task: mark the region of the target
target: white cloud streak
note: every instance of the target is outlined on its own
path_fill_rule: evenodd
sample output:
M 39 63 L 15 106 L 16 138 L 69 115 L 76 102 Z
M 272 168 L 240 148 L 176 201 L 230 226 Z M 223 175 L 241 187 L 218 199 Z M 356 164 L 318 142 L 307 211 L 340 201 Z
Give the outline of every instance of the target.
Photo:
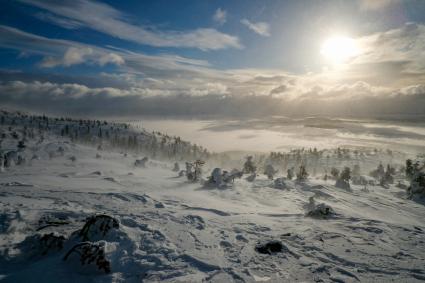
M 84 0 L 52 1 L 30 0 L 20 0 L 23 2 L 48 11 L 62 17 L 69 21 L 70 20 L 83 26 L 109 35 L 118 38 L 146 45 L 158 47 L 173 47 L 196 48 L 203 50 L 213 50 L 229 48 L 242 48 L 239 38 L 235 36 L 220 32 L 212 28 L 199 28 L 192 30 L 181 31 L 171 30 L 166 31 L 155 28 L 150 28 L 137 25 L 127 20 L 131 17 L 122 13 L 111 6 L 106 4 L 93 1 Z M 50 21 L 56 23 L 62 26 L 57 20 Z
M 262 36 L 263 36 L 267 37 L 271 35 L 270 32 L 270 28 L 268 23 L 264 22 L 255 22 L 257 23 L 252 22 L 247 19 L 242 19 L 241 22 L 244 25 L 249 29 L 254 32 Z
M 424 51 L 425 45 L 425 24 L 407 23 L 404 26 L 384 32 L 377 33 L 367 36 L 358 39 L 359 43 L 363 50 L 362 54 L 353 63 L 366 63 L 389 62 L 405 62 L 406 71 L 414 72 L 423 71 L 425 70 L 425 55 Z
M 127 71 L 144 73 L 147 74 L 151 72 L 156 73 L 159 71 L 177 71 L 182 72 L 197 71 L 209 65 L 206 61 L 187 58 L 175 55 L 149 55 L 116 49 L 109 49 L 67 40 L 52 39 L 28 33 L 18 29 L 6 26 L 0 25 L 0 47 L 15 49 L 28 54 L 42 55 L 43 59 L 39 66 L 49 68 L 59 66 L 63 66 L 67 67 L 78 64 L 93 64 L 102 66 L 106 64 L 115 64 L 127 69 Z
M 67 29 L 73 30 L 76 29 L 83 27 L 84 26 L 80 22 L 65 18 L 58 17 L 53 15 L 49 13 L 41 12 L 35 14 L 35 17 L 43 21 L 51 23 Z

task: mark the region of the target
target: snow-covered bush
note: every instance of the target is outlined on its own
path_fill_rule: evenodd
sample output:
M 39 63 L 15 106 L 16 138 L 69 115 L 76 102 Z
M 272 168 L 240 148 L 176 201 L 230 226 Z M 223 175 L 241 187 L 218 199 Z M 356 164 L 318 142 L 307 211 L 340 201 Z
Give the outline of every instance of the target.
M 215 168 L 212 172 L 210 177 L 208 179 L 208 184 L 211 184 L 217 187 L 221 187 L 229 185 L 233 183 L 235 178 L 241 178 L 243 174 L 242 171 L 240 171 L 236 169 L 234 169 L 230 172 L 223 170 L 220 168 Z
M 148 157 L 144 157 L 143 159 L 136 159 L 134 163 L 134 166 L 137 167 L 145 168 L 146 167 L 146 163 L 147 163 L 149 159 Z
M 267 164 L 265 168 L 264 173 L 270 180 L 273 180 L 274 176 L 274 175 L 279 171 L 275 169 L 271 164 Z
M 324 203 L 321 203 L 317 205 L 314 202 L 314 198 L 312 203 L 311 198 L 310 201 L 310 205 L 314 206 L 310 208 L 306 215 L 310 217 L 318 218 L 322 218 L 325 219 L 330 217 L 335 214 L 334 210 L 328 205 Z
M 237 169 L 232 169 L 232 171 L 230 173 L 226 171 L 223 172 L 223 181 L 227 183 L 233 183 L 236 178 L 240 179 L 243 175 L 243 172 Z
M 111 272 L 111 266 L 110 261 L 106 258 L 105 254 L 106 242 L 101 241 L 96 243 L 88 242 L 84 242 L 77 244 L 69 250 L 66 254 L 63 259 L 65 261 L 75 258 L 81 266 L 92 266 L 92 265 L 96 266 L 98 270 L 108 273 Z
M 62 235 L 57 234 L 52 232 L 47 234 L 39 234 L 39 233 L 26 237 L 25 240 L 20 243 L 19 246 L 22 256 L 30 258 L 38 257 L 57 252 L 63 249 L 66 238 Z
M 214 184 L 215 186 L 220 187 L 223 183 L 222 175 L 222 171 L 221 168 L 215 168 L 212 172 L 210 177 L 209 177 L 208 181 L 210 184 Z
M 256 173 L 253 173 L 251 174 L 245 178 L 248 182 L 252 182 L 256 179 L 257 175 Z
M 96 215 L 87 218 L 86 222 L 82 229 L 78 232 L 78 236 L 84 241 L 91 241 L 96 240 L 103 239 L 110 230 L 119 228 L 119 224 L 118 220 L 108 215 L 102 214 Z
M 285 180 L 282 176 L 281 178 L 278 178 L 274 180 L 274 188 L 279 189 L 288 189 L 288 187 L 286 183 L 285 184 Z

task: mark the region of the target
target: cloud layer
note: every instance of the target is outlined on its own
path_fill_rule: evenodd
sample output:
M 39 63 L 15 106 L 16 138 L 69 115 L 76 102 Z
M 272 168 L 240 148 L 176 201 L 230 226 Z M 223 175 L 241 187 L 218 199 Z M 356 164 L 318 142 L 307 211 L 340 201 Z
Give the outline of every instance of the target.
M 35 81 L 28 83 L 20 81 L 9 81 L 0 84 L 0 101 L 1 105 L 27 110 L 38 111 L 61 115 L 126 116 L 158 115 L 163 116 L 192 116 L 208 118 L 220 118 L 265 117 L 273 115 L 302 116 L 323 115 L 330 116 L 334 115 L 348 117 L 384 117 L 388 118 L 413 117 L 425 117 L 425 85 L 413 86 L 402 89 L 395 93 L 377 94 L 379 91 L 361 83 L 349 86 L 345 86 L 316 93 L 312 92 L 300 100 L 292 100 L 279 97 L 260 95 L 217 95 L 214 86 L 197 90 L 203 93 L 181 94 L 165 94 L 161 90 L 139 87 L 134 87 L 126 90 L 109 87 L 97 88 L 91 88 L 78 84 L 59 84 Z M 328 99 L 341 94 L 345 94 L 339 100 Z M 358 96 L 359 91 L 363 94 Z
M 98 47 L 67 40 L 50 39 L 5 26 L 0 26 L 0 47 L 15 49 L 28 55 L 40 56 L 39 68 L 67 67 L 82 64 L 102 65 L 109 64 L 116 67 L 116 72 L 102 73 L 94 80 L 80 78 L 33 75 L 19 72 L 0 72 L 0 104 L 36 111 L 74 114 L 111 115 L 188 115 L 224 117 L 257 117 L 271 115 L 339 115 L 351 116 L 425 115 L 425 86 L 423 66 L 424 56 L 420 48 L 425 28 L 421 25 L 409 24 L 403 27 L 357 39 L 364 45 L 366 51 L 349 64 L 345 70 L 293 75 L 279 70 L 249 69 L 217 70 L 206 61 L 192 59 L 170 54 L 148 55 L 110 47 Z M 378 83 L 387 76 L 391 83 Z M 400 47 L 405 50 L 400 54 Z M 368 81 L 373 76 L 372 82 Z
M 75 114 L 110 115 L 187 115 L 225 117 L 257 117 L 273 115 L 342 115 L 347 116 L 424 115 L 425 71 L 425 26 L 417 23 L 407 23 L 399 27 L 354 38 L 361 50 L 357 56 L 341 66 L 294 74 L 284 70 L 260 68 L 218 68 L 206 60 L 191 58 L 168 53 L 161 53 L 155 49 L 146 53 L 108 45 L 104 46 L 42 36 L 0 24 L 0 48 L 17 50 L 21 58 L 32 58 L 36 63 L 34 68 L 43 71 L 38 74 L 0 70 L 0 104 L 37 111 Z M 238 38 L 210 28 L 176 31 L 140 26 L 110 5 L 84 0 L 58 2 L 54 1 L 20 0 L 44 10 L 36 13 L 36 17 L 67 29 L 90 29 L 123 39 L 152 46 L 179 47 L 192 47 L 204 50 L 242 47 Z M 255 33 L 266 37 L 271 36 L 270 27 L 266 22 L 253 22 L 244 18 L 241 23 Z M 66 73 L 66 68 L 79 69 L 87 67 L 104 70 L 94 78 L 87 76 L 53 75 Z M 227 19 L 226 10 L 218 8 L 212 18 L 217 25 L 223 25 Z M 253 37 L 261 41 L 265 38 Z

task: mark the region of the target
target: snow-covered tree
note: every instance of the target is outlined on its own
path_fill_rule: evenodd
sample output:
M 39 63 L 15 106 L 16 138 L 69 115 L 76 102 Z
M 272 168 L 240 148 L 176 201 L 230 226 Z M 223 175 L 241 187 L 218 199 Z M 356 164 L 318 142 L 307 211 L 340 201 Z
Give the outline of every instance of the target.
M 175 172 L 179 172 L 180 171 L 180 167 L 178 162 L 175 162 L 174 165 L 173 171 Z
M 189 181 L 195 182 L 200 180 L 202 176 L 202 167 L 205 163 L 205 162 L 201 160 L 197 160 L 193 163 L 186 162 L 186 175 Z
M 341 188 L 346 189 L 350 189 L 350 186 L 349 181 L 351 178 L 351 169 L 348 167 L 344 167 L 344 168 L 341 172 L 336 182 L 335 186 Z
M 294 168 L 292 167 L 293 168 L 289 168 L 287 171 L 287 177 L 289 180 L 293 180 L 292 179 L 294 176 Z
M 333 167 L 333 169 L 332 167 L 330 173 L 335 180 L 338 179 L 340 171 L 339 173 L 339 170 L 337 168 Z
M 407 168 L 409 164 L 410 166 L 410 170 L 412 170 L 408 173 L 411 174 L 410 180 L 410 184 L 407 190 L 409 197 L 419 196 L 421 197 L 425 197 L 425 162 L 423 162 L 421 166 L 419 160 L 414 163 L 409 159 L 410 163 L 406 162 L 406 170 L 407 172 Z
M 279 170 L 274 169 L 274 168 L 271 164 L 267 164 L 265 168 L 264 173 L 270 180 L 273 180 L 274 176 L 278 171 Z
M 23 151 L 26 147 L 24 140 L 20 140 L 22 141 L 19 141 L 17 146 L 18 150 L 19 151 Z
M 406 162 L 405 174 L 407 179 L 410 180 L 411 180 L 415 172 L 415 171 L 412 160 L 411 159 L 407 159 Z
M 252 156 L 247 156 L 246 158 L 246 162 L 244 164 L 243 168 L 243 172 L 247 174 L 251 174 L 256 172 L 256 166 L 254 165 L 253 158 Z
M 299 181 L 303 181 L 307 179 L 309 174 L 308 174 L 306 169 L 305 166 L 301 165 L 299 168 L 299 170 L 297 174 L 297 180 Z

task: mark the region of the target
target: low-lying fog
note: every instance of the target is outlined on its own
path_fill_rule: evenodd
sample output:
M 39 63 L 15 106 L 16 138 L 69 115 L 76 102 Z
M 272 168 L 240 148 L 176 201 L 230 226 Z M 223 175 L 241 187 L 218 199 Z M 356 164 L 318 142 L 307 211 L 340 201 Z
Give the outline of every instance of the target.
M 412 122 L 368 120 L 358 120 L 322 118 L 312 117 L 297 119 L 282 117 L 271 117 L 266 119 L 228 120 L 199 120 L 161 119 L 144 118 L 132 123 L 150 130 L 160 131 L 172 135 L 177 135 L 185 139 L 205 147 L 212 151 L 220 152 L 225 151 L 259 151 L 263 152 L 276 151 L 286 151 L 291 149 L 305 147 L 329 148 L 340 146 L 354 146 L 381 147 L 413 153 L 425 150 L 425 122 Z

